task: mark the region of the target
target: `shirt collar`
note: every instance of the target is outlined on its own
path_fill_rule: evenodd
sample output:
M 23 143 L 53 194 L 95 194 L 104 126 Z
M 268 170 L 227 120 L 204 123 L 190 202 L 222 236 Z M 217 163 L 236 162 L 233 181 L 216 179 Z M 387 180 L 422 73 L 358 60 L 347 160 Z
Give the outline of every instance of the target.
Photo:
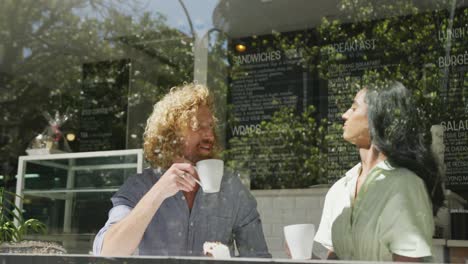
M 390 164 L 390 163 L 387 159 L 382 161 L 381 161 L 375 166 L 377 167 L 388 171 L 396 169 Z
M 358 176 L 361 169 L 361 163 L 358 163 L 352 168 L 346 172 L 345 176 L 345 180 L 344 185 L 349 195 L 349 198 L 351 202 L 353 199 L 357 181 Z
M 359 172 L 361 168 L 361 163 L 356 164 L 353 168 L 352 168 L 345 173 L 345 176 L 350 179 L 354 178 L 352 177 L 357 177 L 359 174 Z

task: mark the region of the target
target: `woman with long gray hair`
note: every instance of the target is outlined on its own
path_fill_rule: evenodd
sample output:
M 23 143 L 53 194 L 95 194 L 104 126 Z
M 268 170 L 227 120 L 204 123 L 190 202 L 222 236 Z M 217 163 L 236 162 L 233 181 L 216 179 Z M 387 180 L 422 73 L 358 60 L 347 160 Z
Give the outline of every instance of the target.
M 344 260 L 398 261 L 421 261 L 431 257 L 432 238 L 434 231 L 433 215 L 441 205 L 444 198 L 436 164 L 430 151 L 425 145 L 422 132 L 424 128 L 420 120 L 420 113 L 415 105 L 410 91 L 399 82 L 393 81 L 384 81 L 377 84 L 370 85 L 358 92 L 351 107 L 343 115 L 343 136 L 345 140 L 357 146 L 361 156 L 361 165 L 357 179 L 352 187 L 350 207 L 345 207 L 332 223 L 333 255 Z

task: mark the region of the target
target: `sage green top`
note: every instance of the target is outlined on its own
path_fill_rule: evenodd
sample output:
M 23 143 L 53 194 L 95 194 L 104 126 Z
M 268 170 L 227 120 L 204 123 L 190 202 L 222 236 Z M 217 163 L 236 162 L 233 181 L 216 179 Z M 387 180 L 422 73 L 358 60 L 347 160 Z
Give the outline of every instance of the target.
M 434 230 L 434 224 L 430 200 L 423 182 L 416 174 L 405 168 L 393 168 L 388 162 L 384 161 L 375 166 L 366 178 L 356 199 L 351 196 L 351 207 L 345 208 L 341 214 L 337 217 L 332 227 L 332 238 L 334 250 L 340 260 L 392 261 L 392 254 L 416 258 L 431 257 L 432 237 Z

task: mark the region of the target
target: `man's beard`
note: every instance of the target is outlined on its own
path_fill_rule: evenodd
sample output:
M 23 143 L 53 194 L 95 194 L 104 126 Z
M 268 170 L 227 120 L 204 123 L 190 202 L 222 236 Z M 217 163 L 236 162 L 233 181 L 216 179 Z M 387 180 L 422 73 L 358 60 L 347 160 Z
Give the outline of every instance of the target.
M 214 149 L 215 143 L 211 141 L 202 141 L 197 145 L 197 149 L 194 151 L 190 157 L 184 157 L 195 163 L 201 160 L 210 159 L 214 158 L 215 154 L 214 153 Z M 200 145 L 206 145 L 204 144 L 209 144 L 212 146 L 210 151 L 209 152 L 203 151 L 200 150 Z

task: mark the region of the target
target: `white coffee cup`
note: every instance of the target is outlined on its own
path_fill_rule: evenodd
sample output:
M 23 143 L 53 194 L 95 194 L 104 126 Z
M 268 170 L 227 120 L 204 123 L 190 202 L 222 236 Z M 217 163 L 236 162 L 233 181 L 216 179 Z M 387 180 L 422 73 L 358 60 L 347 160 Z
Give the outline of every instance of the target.
M 196 163 L 196 169 L 201 182 L 199 183 L 205 193 L 214 193 L 219 192 L 222 178 L 224 173 L 224 164 L 223 160 L 217 159 L 205 159 L 207 160 L 202 160 Z
M 313 242 L 315 234 L 315 226 L 312 224 L 296 224 L 294 225 L 289 225 L 284 227 L 284 231 L 285 239 L 289 249 L 292 259 L 311 259 L 312 256 Z

